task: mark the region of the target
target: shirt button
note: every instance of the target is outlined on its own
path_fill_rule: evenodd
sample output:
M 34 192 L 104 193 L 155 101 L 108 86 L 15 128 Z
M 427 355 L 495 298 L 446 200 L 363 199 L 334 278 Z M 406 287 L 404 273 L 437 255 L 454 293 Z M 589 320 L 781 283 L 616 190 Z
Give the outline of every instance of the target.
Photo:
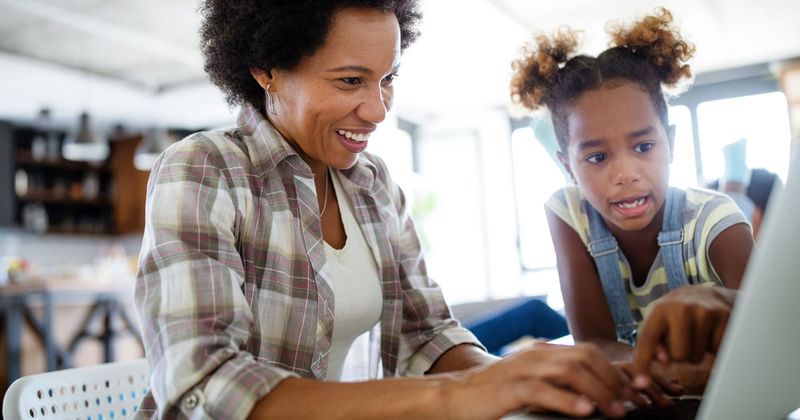
M 198 402 L 198 398 L 196 394 L 192 393 L 185 400 L 185 404 L 187 408 L 192 409 L 193 409 L 197 406 Z

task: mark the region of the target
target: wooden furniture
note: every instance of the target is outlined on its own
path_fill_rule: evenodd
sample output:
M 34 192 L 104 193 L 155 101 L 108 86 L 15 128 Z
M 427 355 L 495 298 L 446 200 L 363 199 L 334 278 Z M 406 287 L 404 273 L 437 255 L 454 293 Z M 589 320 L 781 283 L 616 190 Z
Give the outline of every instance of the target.
M 140 171 L 133 167 L 133 157 L 137 146 L 141 140 L 141 135 L 118 136 L 110 140 L 110 157 L 105 161 L 89 163 L 65 160 L 57 153 L 60 144 L 49 148 L 47 154 L 43 154 L 36 142 L 41 143 L 40 134 L 33 128 L 0 123 L 0 148 L 0 172 L 3 176 L 0 188 L 0 225 L 19 227 L 39 233 L 104 234 L 121 234 L 142 232 L 144 225 L 144 210 L 148 172 Z M 66 133 L 58 132 L 49 142 L 62 142 Z M 49 153 L 50 148 L 57 151 Z

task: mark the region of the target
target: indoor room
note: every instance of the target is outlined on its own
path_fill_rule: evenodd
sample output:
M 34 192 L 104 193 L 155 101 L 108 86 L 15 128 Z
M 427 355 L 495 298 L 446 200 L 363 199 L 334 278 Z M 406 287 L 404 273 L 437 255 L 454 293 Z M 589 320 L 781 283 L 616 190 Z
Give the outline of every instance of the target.
M 0 397 L 8 408 L 18 398 L 24 418 L 106 418 L 151 417 L 244 418 L 248 412 L 232 411 L 208 395 L 235 392 L 213 380 L 238 358 L 270 367 L 263 382 L 236 385 L 267 390 L 286 377 L 325 379 L 337 359 L 336 382 L 357 382 L 390 376 L 424 377 L 445 359 L 427 355 L 439 332 L 455 350 L 470 342 L 488 357 L 513 357 L 545 341 L 571 346 L 588 340 L 614 362 L 613 351 L 591 339 L 599 322 L 615 345 L 625 342 L 627 361 L 652 305 L 638 302 L 632 340 L 622 340 L 618 316 L 599 293 L 610 299 L 598 254 L 591 250 L 592 213 L 611 221 L 583 189 L 602 181 L 587 162 L 619 169 L 614 151 L 585 152 L 606 138 L 568 146 L 578 132 L 571 114 L 587 98 L 580 93 L 559 103 L 555 93 L 540 94 L 518 78 L 522 68 L 545 74 L 534 36 L 578 31 L 569 58 L 582 54 L 595 57 L 614 47 L 609 34 L 665 7 L 680 35 L 694 47 L 684 87 L 667 93 L 664 109 L 651 98 L 669 146 L 662 191 L 697 191 L 724 202 L 713 215 L 728 225 L 713 227 L 698 216 L 680 227 L 679 242 L 697 225 L 697 250 L 686 251 L 688 284 L 725 285 L 731 271 L 743 293 L 755 267 L 780 266 L 788 295 L 790 242 L 779 238 L 799 231 L 785 214 L 792 205 L 800 134 L 800 2 L 785 0 L 746 1 L 630 0 L 620 1 L 424 0 L 386 4 L 419 3 L 421 18 L 390 12 L 397 45 L 383 56 L 359 43 L 378 44 L 367 19 L 356 42 L 343 35 L 348 53 L 388 67 L 376 84 L 382 107 L 341 111 L 381 73 L 357 64 L 338 68 L 364 75 L 337 78 L 333 90 L 304 84 L 304 69 L 336 43 L 340 20 L 306 20 L 304 5 L 282 11 L 299 23 L 279 24 L 268 4 L 241 16 L 244 23 L 227 21 L 234 12 L 210 0 L 0 0 Z M 33 388 L 30 396 L 5 394 L 14 381 L 47 372 L 104 366 L 121 361 L 119 388 L 97 398 L 72 395 L 80 384 Z M 332 256 L 352 242 L 348 216 L 363 233 L 361 262 L 366 259 L 378 288 L 332 283 Z M 329 148 L 288 138 L 327 118 L 341 118 L 335 136 L 349 152 L 347 165 L 317 157 Z M 293 64 L 267 69 L 247 66 L 248 93 L 261 90 L 255 103 L 226 81 L 238 57 L 260 49 Z M 337 302 L 362 303 L 372 289 L 375 319 L 342 345 Z M 634 277 L 649 277 L 659 243 L 643 266 L 626 254 L 636 240 L 616 243 L 630 302 L 636 302 Z M 626 217 L 644 207 L 667 220 L 667 197 L 620 195 L 613 205 Z M 276 163 L 275 151 L 241 139 L 261 136 L 265 125 L 288 153 L 287 164 Z M 595 323 L 579 278 L 589 269 L 604 319 Z M 570 412 L 529 402 L 512 410 L 473 413 L 463 418 L 497 418 L 528 410 Z M 572 61 L 556 59 L 542 89 L 555 89 Z M 747 242 L 736 236 L 721 258 L 711 242 L 738 225 Z M 589 400 L 596 415 L 615 417 L 611 408 L 578 387 L 561 385 Z M 607 106 L 587 105 L 598 121 L 624 105 L 607 98 Z M 230 29 L 238 25 L 278 26 L 285 39 L 254 29 Z M 419 36 L 407 45 L 405 19 L 416 23 Z M 283 82 L 309 97 L 281 98 Z M 554 192 L 572 188 L 582 210 Z M 368 110 L 378 113 L 362 134 L 352 121 L 367 120 Z M 154 411 L 150 400 L 175 403 L 174 411 Z M 790 328 L 784 343 L 796 353 L 800 341 Z M 198 158 L 227 138 L 234 147 Z M 366 11 L 346 3 L 331 13 L 338 19 L 344 11 Z M 768 264 L 758 247 L 782 251 Z M 672 272 L 659 253 L 652 271 Z M 192 354 L 178 339 L 189 335 L 197 347 Z M 776 305 L 779 319 L 798 314 Z M 363 202 L 353 185 L 373 191 Z M 796 397 L 800 384 L 796 379 L 785 390 Z M 598 93 L 622 88 L 602 81 Z M 700 196 L 687 192 L 685 202 L 695 205 Z M 512 89 L 536 96 L 512 99 Z M 263 405 L 242 397 L 247 410 Z M 344 299 L 343 286 L 361 291 Z M 289 170 L 282 183 L 269 178 Z M 153 386 L 169 374 L 179 379 Z M 628 228 L 608 226 L 611 236 Z

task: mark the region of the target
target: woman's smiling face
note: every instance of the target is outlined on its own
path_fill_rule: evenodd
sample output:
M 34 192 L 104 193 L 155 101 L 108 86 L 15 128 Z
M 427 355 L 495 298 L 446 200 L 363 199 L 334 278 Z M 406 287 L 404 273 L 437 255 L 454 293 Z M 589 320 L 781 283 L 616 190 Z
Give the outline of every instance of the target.
M 394 13 L 370 9 L 348 8 L 335 13 L 323 47 L 310 56 L 304 57 L 296 67 L 290 70 L 274 69 L 270 73 L 254 71 L 253 75 L 262 87 L 268 88 L 272 101 L 268 100 L 266 113 L 270 121 L 312 168 L 315 172 L 328 166 L 344 170 L 355 164 L 359 153 L 365 149 L 370 135 L 384 119 L 391 105 L 393 93 L 392 81 L 396 74 L 400 60 L 400 29 Z
M 570 108 L 567 121 L 569 133 L 566 155 L 560 154 L 562 162 L 574 178 L 584 196 L 606 221 L 610 228 L 614 227 L 626 231 L 641 230 L 650 224 L 663 206 L 668 184 L 674 134 L 674 127 L 665 128 L 646 91 L 633 82 L 622 82 L 618 84 L 607 84 L 583 94 Z

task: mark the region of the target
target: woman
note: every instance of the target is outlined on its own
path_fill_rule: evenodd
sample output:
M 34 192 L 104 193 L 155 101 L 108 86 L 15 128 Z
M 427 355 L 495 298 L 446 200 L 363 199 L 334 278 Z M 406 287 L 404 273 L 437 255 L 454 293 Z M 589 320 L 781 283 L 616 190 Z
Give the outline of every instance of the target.
M 427 276 L 417 237 L 400 189 L 391 181 L 382 160 L 363 151 L 390 106 L 402 49 L 416 39 L 417 1 L 270 2 L 207 0 L 203 7 L 202 46 L 210 79 L 224 91 L 229 102 L 241 107 L 236 129 L 198 133 L 171 146 L 154 166 L 148 189 L 147 224 L 139 265 L 136 302 L 151 370 L 151 387 L 138 412 L 141 417 L 243 418 L 420 417 L 494 418 L 525 408 L 561 411 L 573 415 L 588 415 L 596 405 L 609 416 L 623 415 L 622 400 L 635 397 L 625 378 L 591 345 L 567 349 L 542 344 L 500 361 L 487 354 L 473 335 L 453 319 L 438 287 Z M 383 377 L 410 376 L 405 378 L 339 384 L 343 360 L 354 338 L 379 324 L 381 357 Z

